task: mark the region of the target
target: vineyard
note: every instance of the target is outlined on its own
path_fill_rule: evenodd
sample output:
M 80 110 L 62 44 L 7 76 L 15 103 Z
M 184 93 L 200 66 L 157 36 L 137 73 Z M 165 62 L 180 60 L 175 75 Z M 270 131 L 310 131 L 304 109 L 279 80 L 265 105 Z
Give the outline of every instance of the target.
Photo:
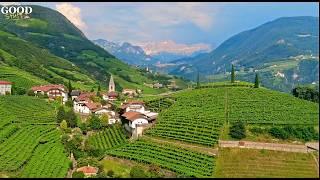
M 112 126 L 112 127 L 107 128 L 89 137 L 89 144 L 93 146 L 96 149 L 100 149 L 105 150 L 122 145 L 123 144 L 127 141 L 125 136 L 121 129 L 121 127 Z
M 9 172 L 15 174 L 16 177 L 65 177 L 69 167 L 69 160 L 62 144 L 60 142 L 61 133 L 56 129 L 55 120 L 54 108 L 48 104 L 43 100 L 32 97 L 24 96 L 5 96 L 0 98 L 0 160 L 1 164 L 0 168 L 0 172 Z
M 178 173 L 183 175 L 187 177 L 211 177 L 213 173 L 214 169 L 214 157 L 200 153 L 195 152 L 177 147 L 171 145 L 167 145 L 156 143 L 148 142 L 144 140 L 139 140 L 128 144 L 115 149 L 109 150 L 108 153 L 113 156 L 126 158 L 132 160 L 136 160 L 136 161 L 150 164 L 154 164 Z
M 163 97 L 161 98 L 153 99 L 148 101 L 147 100 L 145 105 L 146 105 L 150 111 L 160 112 L 168 108 L 175 102 L 175 98 L 169 97 Z
M 179 140 L 210 146 L 213 146 L 218 140 L 221 126 L 226 122 L 244 121 L 251 124 L 303 124 L 318 125 L 319 109 L 318 104 L 296 98 L 290 95 L 262 88 L 257 89 L 244 87 L 220 87 L 218 88 L 203 88 L 195 90 L 182 92 L 174 95 L 177 100 L 169 109 L 160 113 L 155 127 L 146 132 L 151 135 Z

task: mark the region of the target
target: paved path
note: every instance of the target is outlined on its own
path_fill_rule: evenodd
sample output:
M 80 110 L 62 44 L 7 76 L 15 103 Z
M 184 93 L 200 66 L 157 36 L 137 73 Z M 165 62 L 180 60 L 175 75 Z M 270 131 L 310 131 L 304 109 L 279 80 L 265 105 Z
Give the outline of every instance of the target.
M 307 153 L 313 151 L 305 145 L 299 145 L 287 144 L 269 143 L 254 142 L 248 141 L 221 141 L 220 139 L 219 143 L 219 147 L 236 147 L 245 148 L 258 149 L 275 150 L 279 151 L 296 152 Z
M 70 158 L 70 159 L 72 162 L 72 169 L 69 170 L 67 176 L 67 178 L 72 178 L 73 171 L 74 172 L 77 168 L 77 162 L 74 157 L 73 154 L 74 153 L 71 153 Z

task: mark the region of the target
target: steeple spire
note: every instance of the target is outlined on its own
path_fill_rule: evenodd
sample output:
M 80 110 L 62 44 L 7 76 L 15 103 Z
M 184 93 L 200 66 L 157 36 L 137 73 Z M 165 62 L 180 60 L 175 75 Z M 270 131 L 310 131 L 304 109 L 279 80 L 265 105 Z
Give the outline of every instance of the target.
M 109 83 L 109 91 L 107 92 L 114 92 L 115 90 L 115 84 L 113 78 L 113 76 L 111 75 Z

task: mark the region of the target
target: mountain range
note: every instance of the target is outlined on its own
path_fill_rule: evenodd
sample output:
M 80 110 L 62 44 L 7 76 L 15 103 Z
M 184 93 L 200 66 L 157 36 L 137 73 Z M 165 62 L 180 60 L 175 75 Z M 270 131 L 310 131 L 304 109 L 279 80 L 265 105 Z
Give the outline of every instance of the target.
M 207 45 L 201 44 L 190 45 L 178 44 L 172 41 L 163 41 L 156 43 L 151 43 L 153 42 L 142 44 L 141 46 L 132 44 L 128 42 L 118 43 L 102 39 L 99 39 L 91 41 L 103 48 L 119 59 L 120 59 L 129 64 L 134 65 L 146 66 L 150 66 L 154 65 L 158 63 L 162 64 L 167 63 L 171 61 L 176 60 L 183 58 L 193 57 L 201 53 L 208 52 L 209 48 Z

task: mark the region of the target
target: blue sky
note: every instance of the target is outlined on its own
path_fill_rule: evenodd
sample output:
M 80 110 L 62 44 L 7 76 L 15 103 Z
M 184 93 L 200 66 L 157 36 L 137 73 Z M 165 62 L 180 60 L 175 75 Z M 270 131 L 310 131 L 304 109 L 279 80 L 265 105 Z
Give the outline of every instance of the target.
M 30 3 L 49 7 L 57 10 L 64 14 L 67 18 L 79 27 L 86 35 L 90 39 L 94 39 L 101 38 L 114 41 L 126 41 L 134 43 L 155 42 L 167 40 L 171 40 L 177 43 L 186 44 L 204 43 L 212 45 L 215 47 L 220 44 L 225 40 L 242 31 L 250 29 L 262 24 L 280 17 L 289 16 L 318 16 L 319 12 L 319 3 L 286 2 L 280 3 L 273 2 L 257 3 L 242 3 L 238 2 L 228 3 L 207 2 L 199 3 L 194 2 L 186 3 L 170 3 L 166 2 L 152 3 L 143 2 L 139 3 L 96 2 L 92 3 L 83 2 L 69 3 L 51 2 L 49 3 Z

